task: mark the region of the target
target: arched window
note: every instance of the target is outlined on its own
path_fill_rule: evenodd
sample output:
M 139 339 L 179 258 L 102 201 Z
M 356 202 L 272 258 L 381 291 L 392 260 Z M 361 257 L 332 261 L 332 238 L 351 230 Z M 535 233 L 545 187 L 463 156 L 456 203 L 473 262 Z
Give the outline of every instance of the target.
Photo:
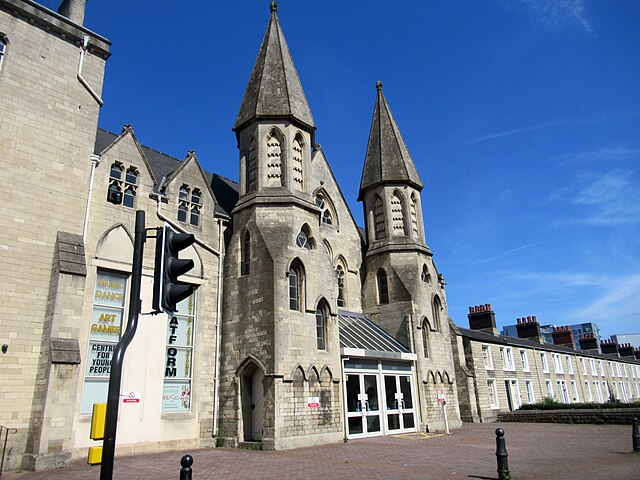
M 425 358 L 429 358 L 429 335 L 431 327 L 427 318 L 426 317 L 423 319 L 422 326 L 423 352 Z
M 303 190 L 304 186 L 303 173 L 303 157 L 304 141 L 299 133 L 295 138 L 292 145 L 292 177 L 293 187 L 299 190 Z
M 299 233 L 296 238 L 296 246 L 309 250 L 315 249 L 315 243 L 311 234 L 309 227 L 305 224 L 301 229 Z
M 433 313 L 434 327 L 436 331 L 441 331 L 441 318 L 442 305 L 440 299 L 436 294 L 433 301 Z
M 392 232 L 393 235 L 406 235 L 405 226 L 403 202 L 398 193 L 397 192 L 391 195 Z
M 389 295 L 388 288 L 387 275 L 384 269 L 379 269 L 376 276 L 377 277 L 378 297 L 378 304 L 389 304 Z
M 344 269 L 342 265 L 337 265 L 336 270 L 337 281 L 338 285 L 337 306 L 340 307 L 345 307 L 346 303 L 345 294 L 345 273 Z
M 303 311 L 304 281 L 304 270 L 302 265 L 298 260 L 294 260 L 292 263 L 288 273 L 289 299 L 289 306 L 291 310 Z
M 411 221 L 412 235 L 416 238 L 420 238 L 419 232 L 419 228 L 417 212 L 417 201 L 416 194 L 412 192 L 410 199 L 410 213 Z
M 248 275 L 250 272 L 250 236 L 249 232 L 246 232 L 242 239 L 241 246 L 241 256 L 240 275 Z
M 135 202 L 135 196 L 136 194 L 135 187 L 131 186 L 127 186 L 125 191 L 124 194 L 123 205 L 130 208 L 134 208 Z
M 246 174 L 246 193 L 250 193 L 256 190 L 257 184 L 257 156 L 255 139 L 252 139 L 250 143 L 249 150 L 247 155 Z
M 423 264 L 421 275 L 421 281 L 426 283 L 430 283 L 431 281 L 431 276 L 428 270 L 428 268 L 426 264 Z
M 191 209 L 190 224 L 195 226 L 199 226 L 200 215 L 201 195 L 201 191 L 198 189 L 194 189 L 191 196 Z
M 185 222 L 186 222 L 187 218 L 188 210 L 187 203 L 185 202 L 180 202 L 178 208 L 178 213 L 177 217 L 178 221 Z
M 121 164 L 116 162 L 111 165 L 109 177 L 109 185 L 107 199 L 108 202 L 118 205 L 122 204 L 123 200 L 123 191 L 124 187 L 123 176 L 124 166 Z
M 180 187 L 179 194 L 179 200 L 183 201 L 187 201 L 189 200 L 190 190 L 188 185 L 184 184 Z
M 337 226 L 337 219 L 333 205 L 330 199 L 328 199 L 325 192 L 321 191 L 316 194 L 315 201 L 317 207 L 321 210 L 321 214 L 320 218 L 321 224 Z
M 269 187 L 278 187 L 282 185 L 281 179 L 282 177 L 282 168 L 281 141 L 276 135 L 275 131 L 271 131 L 267 136 L 266 151 L 266 185 Z
M 196 188 L 192 190 L 187 184 L 183 184 L 180 188 L 179 192 L 178 209 L 178 220 L 182 222 L 187 222 L 187 219 L 191 225 L 196 226 L 200 224 L 201 209 L 202 203 L 202 191 Z
M 386 228 L 385 219 L 384 204 L 380 196 L 376 195 L 374 202 L 374 217 L 375 239 L 381 239 L 386 237 Z
M 328 315 L 326 306 L 320 303 L 317 308 L 315 313 L 316 321 L 317 350 L 326 350 L 326 331 L 327 321 Z

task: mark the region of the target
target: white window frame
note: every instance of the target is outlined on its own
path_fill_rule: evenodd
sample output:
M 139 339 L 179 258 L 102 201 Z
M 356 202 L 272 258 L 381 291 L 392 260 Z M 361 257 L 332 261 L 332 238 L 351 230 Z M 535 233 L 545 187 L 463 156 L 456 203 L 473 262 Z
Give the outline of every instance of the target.
M 521 349 L 519 351 L 522 364 L 523 371 L 526 372 L 530 372 L 530 365 L 528 359 L 528 355 L 526 350 Z
M 545 373 L 549 373 L 549 366 L 547 358 L 546 352 L 541 352 L 540 355 L 543 371 Z
M 584 357 L 580 357 L 580 361 L 582 370 L 582 373 L 585 375 L 587 375 L 587 369 L 585 359 Z
M 484 344 L 482 346 L 482 351 L 485 368 L 487 370 L 493 370 L 494 368 L 490 345 Z
M 622 378 L 622 374 L 621 367 L 619 362 L 616 362 L 615 364 L 617 376 L 620 378 Z
M 598 360 L 599 370 L 600 376 L 603 377 L 605 376 L 604 365 L 602 360 Z
M 561 374 L 565 373 L 564 372 L 563 367 L 561 359 L 560 354 L 554 353 L 552 355 L 552 359 L 554 366 L 554 373 Z
M 594 358 L 590 358 L 589 360 L 590 370 L 592 376 L 597 376 L 597 371 L 596 362 Z
M 532 404 L 535 403 L 535 392 L 534 392 L 532 380 L 527 379 L 526 381 L 525 379 L 525 385 L 527 396 L 528 403 Z
M 570 403 L 569 394 L 567 387 L 566 381 L 564 380 L 557 380 L 556 383 L 558 390 L 559 398 L 561 402 L 566 404 Z
M 555 393 L 554 395 L 553 385 L 550 379 L 547 379 L 545 382 L 546 385 L 547 395 L 550 398 L 555 399 Z
M 570 381 L 573 393 L 573 403 L 578 403 L 581 401 L 580 400 L 577 383 L 575 380 L 572 380 Z
M 594 389 L 596 393 L 596 397 L 599 403 L 604 403 L 603 395 L 599 381 L 594 381 L 593 383 Z
M 503 364 L 503 370 L 510 371 L 515 371 L 515 363 L 513 355 L 513 351 L 512 347 L 500 347 L 500 351 Z
M 574 374 L 574 369 L 573 364 L 571 360 L 571 356 L 567 355 L 566 354 L 566 359 L 567 369 L 568 373 L 572 375 Z
M 497 388 L 495 379 L 487 379 L 487 389 L 489 398 L 489 402 L 490 408 L 495 409 L 500 409 Z
M 589 381 L 585 380 L 584 385 L 585 385 L 586 395 L 587 396 L 586 400 L 589 402 L 593 402 L 593 394 L 591 389 L 591 385 Z

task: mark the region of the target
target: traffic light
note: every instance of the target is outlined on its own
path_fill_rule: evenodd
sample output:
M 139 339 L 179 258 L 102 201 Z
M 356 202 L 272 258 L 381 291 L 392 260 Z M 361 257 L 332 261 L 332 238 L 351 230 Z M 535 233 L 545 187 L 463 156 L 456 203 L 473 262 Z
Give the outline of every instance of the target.
M 179 252 L 187 248 L 195 242 L 195 237 L 191 234 L 180 233 L 166 223 L 158 231 L 156 242 L 153 299 L 152 307 L 155 312 L 162 310 L 170 314 L 177 310 L 176 304 L 190 296 L 196 288 L 192 285 L 178 281 L 178 277 L 186 273 L 194 267 L 194 262 L 190 259 L 178 259 Z

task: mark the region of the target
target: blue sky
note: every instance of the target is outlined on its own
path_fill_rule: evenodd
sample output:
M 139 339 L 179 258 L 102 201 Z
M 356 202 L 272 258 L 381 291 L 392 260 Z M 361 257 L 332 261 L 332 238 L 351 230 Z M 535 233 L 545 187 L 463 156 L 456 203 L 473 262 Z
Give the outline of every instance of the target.
M 362 223 L 362 207 L 356 200 L 375 99 L 375 81 L 383 80 L 385 94 L 424 182 L 422 198 L 427 238 L 439 270 L 445 275 L 450 316 L 464 327 L 469 305 L 492 303 L 500 325 L 515 323 L 516 317 L 536 315 L 542 323 L 565 324 L 590 321 L 598 323 L 604 336 L 640 330 L 640 2 L 616 0 L 358 1 L 280 1 L 279 16 L 318 128 L 316 133 L 357 220 Z M 178 2 L 142 0 L 134 2 L 88 2 L 85 25 L 114 42 L 107 67 L 100 126 L 118 133 L 124 123 L 132 124 L 142 143 L 181 159 L 193 148 L 206 169 L 237 180 L 238 154 L 232 128 L 268 21 L 269 1 L 216 2 L 197 0 Z

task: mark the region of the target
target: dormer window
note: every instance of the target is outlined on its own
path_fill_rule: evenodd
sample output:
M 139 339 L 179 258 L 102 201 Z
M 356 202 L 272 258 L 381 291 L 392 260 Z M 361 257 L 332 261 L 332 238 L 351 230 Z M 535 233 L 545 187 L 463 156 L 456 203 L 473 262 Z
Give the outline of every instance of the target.
M 134 208 L 137 191 L 139 172 L 135 167 L 129 167 L 125 175 L 124 166 L 120 163 L 116 162 L 112 164 L 110 171 L 108 192 L 107 197 L 107 201 L 116 205 L 123 205 L 129 208 Z
M 196 188 L 192 190 L 188 185 L 184 184 L 180 187 L 179 193 L 178 214 L 178 221 L 186 223 L 187 221 L 192 225 L 197 227 L 200 223 L 200 217 L 202 202 L 202 195 L 200 190 Z

